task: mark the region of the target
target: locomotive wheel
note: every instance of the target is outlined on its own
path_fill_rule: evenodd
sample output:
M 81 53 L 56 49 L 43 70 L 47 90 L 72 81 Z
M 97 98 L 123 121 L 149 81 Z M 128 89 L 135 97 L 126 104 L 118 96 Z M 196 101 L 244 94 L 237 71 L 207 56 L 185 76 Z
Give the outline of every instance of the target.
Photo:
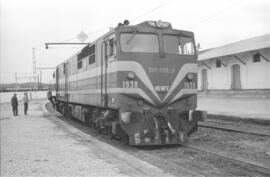
M 88 125 L 90 128 L 94 127 L 93 124 L 92 120 L 90 119 L 88 123 Z
M 100 126 L 99 128 L 98 122 L 94 122 L 96 123 L 93 123 L 93 127 L 95 131 L 95 132 L 99 134 L 101 131 Z
M 95 129 L 98 134 L 100 134 L 102 130 L 101 131 L 100 127 L 96 127 L 96 129 Z
M 127 145 L 129 145 L 129 136 L 126 134 L 121 134 L 120 139 L 120 141 Z
M 112 132 L 112 126 L 106 126 L 106 128 L 107 136 L 111 139 L 115 138 L 114 137 L 113 133 Z
M 187 133 L 183 131 L 180 131 L 179 134 L 181 143 L 187 143 L 188 139 Z

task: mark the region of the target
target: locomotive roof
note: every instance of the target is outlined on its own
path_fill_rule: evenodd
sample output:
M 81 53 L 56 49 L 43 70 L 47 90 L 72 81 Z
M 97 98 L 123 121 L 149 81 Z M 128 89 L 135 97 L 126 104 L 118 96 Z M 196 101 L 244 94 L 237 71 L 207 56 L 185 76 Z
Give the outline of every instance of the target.
M 164 27 L 158 27 L 154 25 L 152 25 L 159 22 L 153 21 L 145 21 L 141 23 L 135 25 L 121 26 L 116 27 L 116 29 L 124 30 L 128 31 L 129 29 L 130 31 L 137 30 L 144 30 L 148 29 L 152 31 L 155 31 L 162 30 L 162 31 L 170 33 L 171 32 L 177 34 L 177 33 L 181 33 L 183 35 L 192 36 L 194 35 L 193 32 L 189 31 L 182 30 L 176 29 L 174 29 L 170 23 L 166 22 L 163 23 L 167 23 L 168 26 Z M 151 25 L 152 22 L 153 24 Z
M 270 46 L 270 34 L 264 34 L 266 35 L 259 36 L 236 42 L 222 46 L 215 48 L 210 49 L 200 53 L 198 57 L 198 61 L 203 60 L 211 59 L 219 57 L 232 55 L 245 52 L 258 50 L 260 49 L 269 48 Z
M 171 24 L 167 22 L 163 22 L 166 23 L 168 23 L 168 26 L 163 28 L 160 28 L 152 26 L 151 23 L 155 23 L 160 22 L 162 21 L 145 21 L 135 25 L 121 25 L 114 28 L 110 28 L 110 30 L 106 33 L 95 40 L 91 43 L 94 43 L 99 40 L 102 40 L 104 37 L 114 33 L 116 30 L 125 31 L 131 30 L 131 31 L 135 29 L 140 29 L 159 30 L 161 29 L 167 32 L 180 33 L 184 35 L 192 36 L 194 35 L 193 32 L 183 30 L 173 29 Z M 71 58 L 77 55 L 79 55 L 83 53 L 88 51 L 91 44 L 89 44 L 87 45 L 79 51 L 67 59 L 63 61 L 60 65 L 62 64 Z

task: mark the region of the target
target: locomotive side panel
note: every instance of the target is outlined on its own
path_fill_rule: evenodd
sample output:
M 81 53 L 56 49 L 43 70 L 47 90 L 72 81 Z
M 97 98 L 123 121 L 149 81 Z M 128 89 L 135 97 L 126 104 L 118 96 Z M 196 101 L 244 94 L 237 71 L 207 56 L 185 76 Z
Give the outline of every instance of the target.
M 101 37 L 92 44 L 88 46 L 89 50 L 82 51 L 75 55 L 64 63 L 58 66 L 60 72 L 62 72 L 65 64 L 67 68 L 68 72 L 66 75 L 61 73 L 58 79 L 59 83 L 59 101 L 67 101 L 65 98 L 65 91 L 68 96 L 68 101 L 75 104 L 82 104 L 92 106 L 101 106 L 101 99 L 102 101 L 101 93 L 104 92 L 105 81 L 104 78 L 105 62 L 104 58 L 105 54 L 102 48 L 104 48 L 103 44 L 103 40 Z M 108 79 L 107 87 L 114 87 L 116 80 L 116 73 L 106 75 Z M 101 91 L 102 87 L 104 89 Z

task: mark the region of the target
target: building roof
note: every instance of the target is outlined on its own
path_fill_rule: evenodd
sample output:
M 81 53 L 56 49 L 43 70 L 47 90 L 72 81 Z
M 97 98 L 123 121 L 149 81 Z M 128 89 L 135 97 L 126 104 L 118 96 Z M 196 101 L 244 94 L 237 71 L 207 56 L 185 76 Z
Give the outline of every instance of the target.
M 270 47 L 270 34 L 264 34 L 266 35 L 259 36 L 236 42 L 222 46 L 208 50 L 199 54 L 198 59 L 198 61 L 210 59 L 219 57 L 232 55 L 244 52 L 257 50 Z

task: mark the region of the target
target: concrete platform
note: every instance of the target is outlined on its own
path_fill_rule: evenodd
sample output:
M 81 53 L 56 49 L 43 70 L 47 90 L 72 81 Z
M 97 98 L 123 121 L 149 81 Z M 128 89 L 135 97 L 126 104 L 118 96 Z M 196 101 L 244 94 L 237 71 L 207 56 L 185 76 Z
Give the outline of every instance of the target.
M 268 97 L 255 97 L 229 96 L 207 95 L 199 95 L 198 98 L 198 109 L 202 110 L 206 110 L 209 114 L 227 116 L 232 116 L 242 118 L 250 118 L 255 119 L 270 120 L 270 98 Z
M 49 113 L 43 113 L 40 101 L 32 101 L 29 107 L 29 115 L 25 116 L 19 116 L 13 117 L 11 114 L 11 109 L 9 104 L 1 104 L 1 112 L 0 116 L 1 128 L 1 176 L 5 177 L 18 176 L 77 176 L 118 176 L 122 177 L 127 176 L 171 176 L 171 175 L 152 165 L 114 147 L 106 143 L 102 142 L 62 121 Z M 22 113 L 22 108 L 20 107 L 19 113 Z

